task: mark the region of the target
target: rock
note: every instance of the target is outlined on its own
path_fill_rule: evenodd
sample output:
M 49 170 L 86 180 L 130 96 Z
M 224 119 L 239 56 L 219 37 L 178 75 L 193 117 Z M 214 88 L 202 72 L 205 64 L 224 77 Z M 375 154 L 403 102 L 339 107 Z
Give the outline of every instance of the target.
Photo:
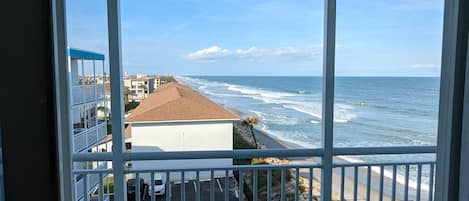
M 269 164 L 280 165 L 285 165 L 289 164 L 289 160 L 285 159 L 281 159 L 273 157 L 270 157 L 262 159 L 267 163 Z

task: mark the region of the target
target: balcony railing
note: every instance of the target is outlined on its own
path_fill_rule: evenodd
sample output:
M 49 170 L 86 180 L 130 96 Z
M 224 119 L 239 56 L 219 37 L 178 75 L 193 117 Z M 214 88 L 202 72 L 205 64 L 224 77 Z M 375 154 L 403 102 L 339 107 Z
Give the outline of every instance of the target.
M 328 167 L 319 160 L 306 160 L 308 163 L 294 164 L 233 165 L 229 166 L 192 167 L 190 163 L 182 167 L 145 169 L 127 168 L 123 173 L 115 172 L 111 169 L 105 170 L 74 170 L 75 175 L 97 175 L 112 174 L 116 177 L 143 179 L 148 186 L 136 185 L 135 195 L 129 194 L 128 200 L 243 200 L 247 197 L 251 200 L 320 200 L 323 188 L 332 188 L 332 200 L 433 200 L 434 186 L 435 161 L 391 162 L 377 162 L 335 163 Z M 200 151 L 178 152 L 134 152 L 122 153 L 125 162 L 157 160 L 163 163 L 167 160 L 204 159 L 218 159 L 222 158 L 243 159 L 268 157 L 291 158 L 319 158 L 324 157 L 324 149 L 273 149 L 267 150 Z M 436 147 L 391 147 L 369 148 L 333 148 L 332 156 L 351 155 L 413 154 L 422 154 L 435 153 Z M 112 153 L 78 153 L 73 156 L 74 161 L 112 161 Z M 153 196 L 155 186 L 154 182 L 156 175 L 162 176 L 166 183 L 165 196 L 161 197 Z M 325 177 L 323 172 L 329 168 L 333 170 L 333 177 Z M 98 192 L 100 200 L 105 196 L 101 186 Z M 201 180 L 201 174 L 210 175 L 208 180 Z M 124 194 L 128 192 L 113 192 Z M 330 182 L 332 186 L 325 186 Z
M 76 197 L 75 195 L 76 200 L 88 200 L 93 196 L 93 192 L 98 189 L 100 200 L 109 200 L 109 189 L 106 189 L 106 192 L 104 192 L 103 185 L 103 181 L 107 178 L 109 171 L 107 164 L 107 162 L 99 162 L 95 168 L 91 169 L 87 169 L 87 171 L 96 172 L 96 174 L 77 174 L 75 175 L 78 180 L 75 185 Z M 92 195 L 90 196 L 84 196 L 86 195 Z
M 73 151 L 78 152 L 87 148 L 93 145 L 94 145 L 104 139 L 107 135 L 107 130 L 106 123 L 107 122 L 104 121 L 100 122 L 95 126 L 89 129 L 83 129 L 82 132 L 81 132 L 74 134 Z
M 105 92 L 104 85 L 102 84 L 93 84 L 89 85 L 74 85 L 71 90 L 72 92 L 72 104 L 75 105 L 89 102 L 102 99 L 104 98 Z

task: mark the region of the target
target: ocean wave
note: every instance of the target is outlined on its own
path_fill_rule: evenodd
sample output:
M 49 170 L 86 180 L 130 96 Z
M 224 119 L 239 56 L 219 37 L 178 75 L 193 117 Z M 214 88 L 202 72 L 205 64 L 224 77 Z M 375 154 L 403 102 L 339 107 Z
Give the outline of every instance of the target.
M 195 85 L 198 90 L 205 94 L 218 97 L 238 97 L 240 96 L 235 94 L 215 92 L 212 88 L 225 88 L 227 84 L 225 83 L 218 82 L 214 81 L 207 81 L 203 79 L 199 79 L 190 77 L 182 76 L 176 76 L 176 79 L 180 82 L 186 85 L 194 86 Z
M 298 95 L 296 94 L 280 92 L 276 92 L 253 88 L 230 84 L 226 84 L 229 90 L 239 92 L 246 95 L 251 95 L 246 97 L 248 97 L 268 103 L 272 103 L 280 105 L 285 108 L 294 110 L 303 113 L 307 114 L 315 118 L 322 119 L 322 106 L 320 102 L 304 102 L 288 100 L 289 97 L 297 97 Z M 349 111 L 354 107 L 343 104 L 336 104 L 334 122 L 339 123 L 347 123 L 351 120 L 357 116 Z
M 267 126 L 261 126 L 261 130 L 269 135 L 270 135 L 280 140 L 281 141 L 293 144 L 298 146 L 300 146 L 296 148 L 318 148 L 319 144 L 318 146 L 313 145 L 312 143 L 308 143 L 305 141 L 295 140 L 284 136 L 288 135 L 283 130 L 282 132 L 269 129 Z
M 207 90 L 205 90 L 204 93 L 209 95 L 221 97 L 240 97 L 237 95 L 224 93 L 220 93 L 214 92 Z
M 281 115 L 269 114 L 258 111 L 253 110 L 249 110 L 249 112 L 254 113 L 256 116 L 260 118 L 261 122 L 261 124 L 271 124 L 282 125 L 287 126 L 294 125 L 298 124 L 298 119 L 294 118 L 295 117 L 290 117 L 283 115 Z
M 322 105 L 320 101 L 309 100 L 305 101 L 291 100 L 300 98 L 305 99 L 313 94 L 305 94 L 282 92 L 278 92 L 255 88 L 246 86 L 224 83 L 189 77 L 184 77 L 178 76 L 177 79 L 182 81 L 183 83 L 188 82 L 196 85 L 200 87 L 203 86 L 202 93 L 222 97 L 238 97 L 240 96 L 254 99 L 265 103 L 276 104 L 284 108 L 297 111 L 312 116 L 316 122 L 322 120 Z M 348 123 L 357 116 L 350 111 L 355 107 L 350 105 L 342 104 L 335 104 L 334 115 L 334 123 Z M 238 94 L 231 94 L 211 91 L 208 87 L 213 88 L 222 89 L 240 93 Z
M 366 161 L 359 159 L 355 157 L 341 156 L 336 156 L 339 158 L 350 163 L 361 163 Z M 400 184 L 401 185 L 405 185 L 405 181 L 406 181 L 405 177 L 401 174 L 396 174 L 396 183 Z M 385 177 L 389 179 L 393 179 L 393 175 L 392 171 L 385 169 L 383 172 Z M 415 189 L 416 189 L 418 184 L 416 180 L 415 180 L 411 178 L 409 180 L 409 187 Z M 381 170 L 379 166 L 372 166 L 371 168 L 372 172 L 379 175 Z M 428 189 L 428 185 L 423 185 L 428 183 L 425 183 L 427 182 L 422 180 L 421 190 L 428 192 L 429 188 Z
M 320 124 L 320 121 L 312 120 L 310 120 L 310 123 L 315 125 Z
M 309 104 L 302 102 L 290 101 L 286 101 L 283 105 L 283 107 L 307 114 L 311 116 L 320 120 L 322 119 L 322 107 L 321 103 L 317 103 Z M 350 112 L 350 108 L 347 107 L 343 105 L 336 105 L 335 109 L 334 110 L 334 122 L 337 123 L 347 123 L 353 119 L 354 118 L 356 118 L 356 115 Z
M 292 90 L 288 92 L 290 92 L 291 93 L 304 95 L 302 94 L 307 95 L 314 94 L 310 91 L 302 90 Z
M 224 84 L 226 85 L 228 90 L 235 91 L 239 92 L 243 94 L 253 95 L 257 95 L 268 98 L 280 98 L 290 96 L 295 96 L 295 94 L 286 93 L 280 92 L 269 91 L 265 90 L 252 88 L 238 85 L 228 84 Z

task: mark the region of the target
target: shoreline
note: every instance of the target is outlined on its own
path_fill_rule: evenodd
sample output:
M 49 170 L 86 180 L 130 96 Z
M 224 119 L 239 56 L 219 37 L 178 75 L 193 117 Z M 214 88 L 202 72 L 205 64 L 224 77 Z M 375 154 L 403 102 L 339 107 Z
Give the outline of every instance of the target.
M 306 148 L 298 144 L 284 140 L 272 134 L 258 128 L 254 128 L 254 132 L 260 149 L 289 149 Z M 371 176 L 371 184 L 370 195 L 372 200 L 378 199 L 379 193 L 380 170 L 379 167 L 372 167 Z M 360 167 L 358 170 L 358 199 L 366 198 L 366 193 L 365 193 L 367 178 L 367 169 Z M 353 198 L 353 190 L 354 177 L 353 170 L 346 168 L 345 173 L 345 198 L 348 199 Z M 246 126 L 242 125 L 242 120 L 234 122 L 234 127 L 238 129 L 241 136 L 251 144 L 254 144 L 249 130 Z M 389 171 L 385 170 L 385 173 L 383 177 L 384 184 L 383 200 L 390 200 L 390 194 L 391 188 L 390 184 L 393 178 L 389 176 Z M 293 157 L 288 159 L 291 163 L 320 164 L 320 157 Z M 335 198 L 339 191 L 340 187 L 341 173 L 339 168 L 335 168 L 333 171 L 333 192 Z M 338 156 L 333 158 L 335 163 L 352 163 L 357 161 Z M 413 197 L 416 193 L 415 191 L 416 187 L 413 186 L 413 181 L 409 179 L 409 198 Z M 404 184 L 400 175 L 396 178 L 397 189 L 403 188 Z M 243 112 L 234 108 L 227 108 L 225 105 L 224 107 L 241 116 L 243 116 Z M 428 195 L 428 191 L 425 187 L 424 183 L 422 190 L 423 200 Z M 320 172 L 316 173 L 314 178 L 315 182 L 320 182 Z M 402 197 L 403 192 L 396 192 L 396 198 Z M 300 170 L 300 175 L 303 176 Z
M 275 136 L 257 128 L 254 128 L 254 132 L 260 149 L 287 149 L 304 148 L 303 146 L 282 140 Z M 371 200 L 378 200 L 379 196 L 379 191 L 380 171 L 379 167 L 372 167 L 371 176 L 371 183 L 370 196 Z M 344 187 L 345 189 L 345 199 L 353 199 L 354 185 L 354 173 L 352 168 L 346 168 L 345 173 Z M 359 177 L 358 178 L 358 199 L 365 199 L 366 195 L 367 169 L 361 166 L 358 170 Z M 287 159 L 294 164 L 320 164 L 319 157 L 292 157 Z M 386 171 L 383 178 L 384 184 L 383 189 L 383 200 L 391 200 L 392 178 L 387 176 Z M 341 170 L 337 168 L 333 171 L 333 197 L 338 197 L 341 190 L 334 190 L 335 189 L 340 189 Z M 254 144 L 250 133 L 246 126 L 242 125 L 242 121 L 236 121 L 233 126 L 240 131 L 240 135 L 252 144 Z M 320 170 L 314 170 L 314 182 L 320 182 Z M 342 158 L 336 157 L 333 162 L 340 163 L 349 163 L 353 162 Z M 396 183 L 396 189 L 400 189 L 404 188 L 404 182 L 402 182 L 398 176 Z M 428 196 L 428 190 L 424 189 L 425 184 L 422 184 L 421 198 L 424 199 Z M 413 197 L 416 193 L 416 188 L 409 185 L 409 198 Z M 400 200 L 399 198 L 403 197 L 404 192 L 396 192 L 396 199 Z M 300 176 L 308 179 L 307 172 L 300 172 Z

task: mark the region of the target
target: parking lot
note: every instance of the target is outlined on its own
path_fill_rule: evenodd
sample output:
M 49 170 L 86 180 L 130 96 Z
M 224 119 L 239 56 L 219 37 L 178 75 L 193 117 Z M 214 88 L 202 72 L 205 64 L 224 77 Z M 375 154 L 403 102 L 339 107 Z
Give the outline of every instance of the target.
M 190 201 L 195 201 L 196 195 L 196 184 L 195 180 L 191 180 L 184 183 L 185 195 L 185 200 Z M 215 179 L 214 187 L 215 193 L 215 200 L 224 200 L 225 180 L 224 178 Z M 200 181 L 200 200 L 210 200 L 210 181 Z M 170 200 L 177 201 L 181 200 L 181 187 L 182 187 L 180 183 L 171 183 L 170 194 Z M 230 184 L 229 188 L 229 200 L 238 200 L 238 195 L 237 197 L 238 192 L 232 190 L 235 185 L 233 180 L 231 177 L 229 183 Z M 147 192 L 145 196 L 142 201 L 150 201 L 151 199 Z M 157 196 L 155 200 L 166 200 L 166 196 Z M 133 196 L 129 196 L 127 200 L 134 200 Z

